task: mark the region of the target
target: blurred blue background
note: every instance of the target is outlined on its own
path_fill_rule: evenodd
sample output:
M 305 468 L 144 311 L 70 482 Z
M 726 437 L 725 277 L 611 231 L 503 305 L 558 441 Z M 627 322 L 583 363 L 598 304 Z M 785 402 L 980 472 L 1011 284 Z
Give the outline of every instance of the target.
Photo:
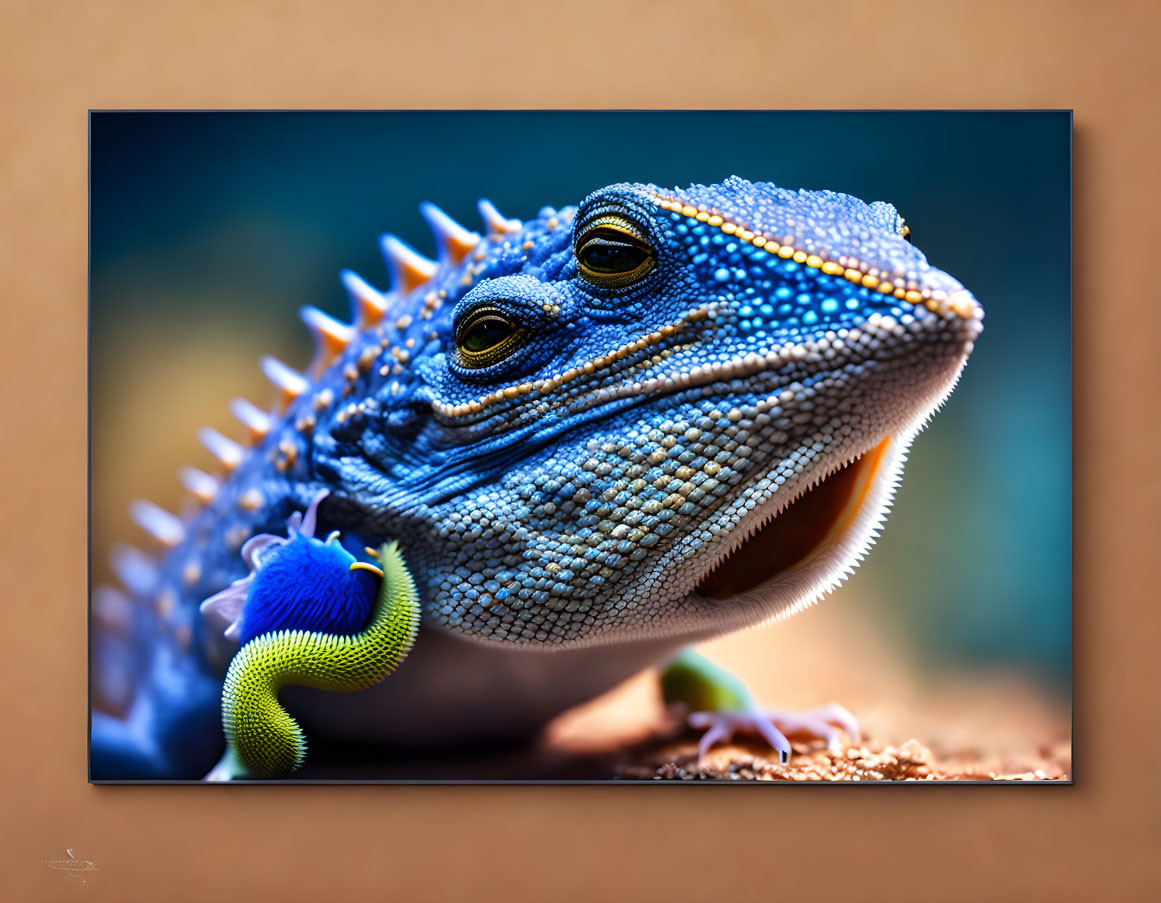
M 102 582 L 110 545 L 132 533 L 124 512 L 130 499 L 143 495 L 177 509 L 182 494 L 172 474 L 181 463 L 207 464 L 193 436 L 203 422 L 240 436 L 225 410 L 235 393 L 267 400 L 256 362 L 264 352 L 302 366 L 311 356 L 305 330 L 296 321 L 297 308 L 308 303 L 345 318 L 349 306 L 336 274 L 348 266 L 382 287 L 386 281 L 375 238 L 388 230 L 430 255 L 435 249 L 416 206 L 429 199 L 475 229 L 477 198 L 488 197 L 508 216 L 530 217 L 543 205 L 564 206 L 613 181 L 643 181 L 672 186 L 717 181 L 732 174 L 789 187 L 826 188 L 896 204 L 928 258 L 969 286 L 987 310 L 985 331 L 954 395 L 916 445 L 884 536 L 852 581 L 885 629 L 903 638 L 928 669 L 1013 668 L 1063 696 L 1071 687 L 1071 612 L 1070 115 L 1066 112 L 875 113 L 767 112 L 721 113 L 407 113 L 93 113 L 91 120 L 91 290 L 92 534 L 94 582 Z

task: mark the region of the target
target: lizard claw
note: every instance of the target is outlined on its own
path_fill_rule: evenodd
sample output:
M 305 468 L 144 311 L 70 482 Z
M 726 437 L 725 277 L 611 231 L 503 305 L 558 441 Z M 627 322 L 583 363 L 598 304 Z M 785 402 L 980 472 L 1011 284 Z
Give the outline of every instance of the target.
M 842 706 L 833 703 L 803 712 L 791 712 L 780 710 L 761 710 L 756 708 L 733 711 L 701 711 L 689 713 L 686 720 L 690 727 L 705 730 L 698 747 L 699 764 L 716 743 L 727 741 L 737 732 L 760 735 L 774 749 L 778 751 L 780 763 L 788 763 L 791 747 L 787 735 L 825 740 L 829 749 L 835 749 L 840 745 L 839 730 L 845 732 L 855 743 L 859 742 L 860 736 L 856 718 Z
M 800 713 L 782 712 L 767 712 L 768 716 L 775 719 L 785 732 L 792 734 L 799 734 L 826 739 L 829 747 L 834 748 L 838 742 L 837 728 L 846 733 L 854 744 L 860 742 L 861 737 L 857 721 L 847 709 L 835 703 L 830 704 Z

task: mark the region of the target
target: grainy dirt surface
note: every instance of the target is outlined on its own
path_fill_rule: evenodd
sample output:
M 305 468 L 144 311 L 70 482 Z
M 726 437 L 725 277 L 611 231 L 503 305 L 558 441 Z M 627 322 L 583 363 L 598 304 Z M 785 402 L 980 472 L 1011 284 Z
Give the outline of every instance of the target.
M 881 710 L 869 718 L 873 728 L 856 745 L 846 737 L 838 749 L 830 750 L 820 741 L 791 736 L 793 753 L 788 764 L 779 763 L 777 754 L 759 739 L 741 736 L 712 748 L 700 763 L 697 754 L 698 732 L 686 728 L 677 713 L 663 711 L 648 675 L 587 708 L 573 711 L 553 725 L 545 744 L 550 750 L 576 752 L 575 765 L 586 759 L 588 775 L 630 781 L 719 781 L 846 782 L 909 781 L 1067 781 L 1071 779 L 1071 747 L 1067 714 L 1045 700 L 1038 708 L 1031 699 L 1021 699 L 1008 688 L 981 685 L 981 703 L 997 712 L 991 731 L 967 732 L 953 730 L 964 710 L 958 688 L 939 693 L 920 710 Z M 925 730 L 923 742 L 902 732 L 908 722 Z M 633 713 L 652 727 L 631 729 Z M 622 738 L 637 737 L 616 747 L 613 735 L 623 731 Z M 937 711 L 945 710 L 947 722 L 941 726 Z
M 642 674 L 596 701 L 564 714 L 551 725 L 542 743 L 546 750 L 587 762 L 586 772 L 617 780 L 839 782 L 920 781 L 1071 781 L 1071 714 L 1068 698 L 1039 686 L 1022 673 L 991 670 L 933 672 L 919 667 L 903 653 L 858 623 L 858 611 L 833 608 L 802 615 L 767 631 L 751 631 L 708 644 L 702 651 L 743 678 L 759 702 L 795 711 L 838 701 L 856 716 L 863 736 L 855 744 L 842 734 L 843 744 L 834 752 L 810 738 L 791 737 L 794 754 L 786 765 L 760 740 L 742 735 L 711 749 L 703 762 L 697 760 L 698 733 L 685 727 L 679 713 L 664 710 L 655 673 Z
M 704 761 L 698 764 L 695 741 L 679 741 L 661 745 L 652 753 L 640 756 L 640 761 L 623 763 L 615 768 L 616 777 L 634 780 L 682 780 L 818 782 L 913 781 L 1067 781 L 1070 777 L 1070 751 L 1066 743 L 1044 748 L 1020 760 L 1003 761 L 976 756 L 940 757 L 914 738 L 899 745 L 876 743 L 853 745 L 831 751 L 816 745 L 796 744 L 789 764 L 781 764 L 768 750 L 757 746 L 730 744 L 711 750 Z

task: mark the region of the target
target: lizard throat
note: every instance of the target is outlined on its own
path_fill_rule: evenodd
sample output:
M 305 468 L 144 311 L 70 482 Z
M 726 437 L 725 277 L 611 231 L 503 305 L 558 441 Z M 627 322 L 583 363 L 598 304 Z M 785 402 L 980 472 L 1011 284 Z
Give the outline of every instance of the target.
M 868 498 L 875 480 L 883 470 L 881 466 L 890 441 L 890 436 L 844 467 L 837 470 L 801 495 L 780 513 L 753 533 L 703 577 L 696 588 L 701 594 L 712 599 L 723 600 L 742 595 L 808 566 L 819 553 L 837 543 L 850 528 Z

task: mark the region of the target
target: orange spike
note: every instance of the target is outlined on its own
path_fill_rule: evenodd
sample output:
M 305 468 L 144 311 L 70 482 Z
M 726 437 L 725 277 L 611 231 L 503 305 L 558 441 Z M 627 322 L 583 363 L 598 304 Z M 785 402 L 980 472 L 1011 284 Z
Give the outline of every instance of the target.
M 356 329 L 363 330 L 378 324 L 384 317 L 388 308 L 388 302 L 384 296 L 351 270 L 343 270 L 340 276 L 351 299 L 352 315 Z
M 309 388 L 309 382 L 305 377 L 271 356 L 267 356 L 261 359 L 261 366 L 264 373 L 280 392 L 279 402 L 283 411 Z
M 392 291 L 401 295 L 407 295 L 431 279 L 437 268 L 436 262 L 424 257 L 394 236 L 386 235 L 381 238 L 381 248 L 390 273 Z
M 420 210 L 433 232 L 437 245 L 440 262 L 452 266 L 458 266 L 482 239 L 480 235 L 467 229 L 446 214 L 437 206 L 429 201 L 420 204 Z
M 143 598 L 151 594 L 156 588 L 159 577 L 158 565 L 149 555 L 133 546 L 118 544 L 112 550 L 110 557 L 110 564 L 121 583 L 134 597 Z
M 184 467 L 179 472 L 179 478 L 184 487 L 202 504 L 208 504 L 216 495 L 220 487 L 219 482 L 213 477 L 196 468 L 190 467 Z
M 355 334 L 352 327 L 333 318 L 316 308 L 308 305 L 300 308 L 300 317 L 314 335 L 316 346 L 316 356 L 310 368 L 314 373 L 322 373 L 349 345 Z
M 505 218 L 491 202 L 482 198 L 478 203 L 478 210 L 488 232 L 495 234 L 512 234 L 521 231 L 523 225 L 520 220 Z
M 206 427 L 199 431 L 199 439 L 203 445 L 223 466 L 227 472 L 232 472 L 240 465 L 245 453 L 244 448 L 240 445 L 212 428 Z
M 151 502 L 144 500 L 136 500 L 130 507 L 130 515 L 138 525 L 164 546 L 173 547 L 179 544 L 184 537 L 185 531 L 184 525 L 178 517 Z
M 261 442 L 269 432 L 271 425 L 271 419 L 269 415 L 244 398 L 235 398 L 230 404 L 230 409 L 233 414 L 241 423 L 247 427 L 249 434 L 249 444 L 253 446 Z

